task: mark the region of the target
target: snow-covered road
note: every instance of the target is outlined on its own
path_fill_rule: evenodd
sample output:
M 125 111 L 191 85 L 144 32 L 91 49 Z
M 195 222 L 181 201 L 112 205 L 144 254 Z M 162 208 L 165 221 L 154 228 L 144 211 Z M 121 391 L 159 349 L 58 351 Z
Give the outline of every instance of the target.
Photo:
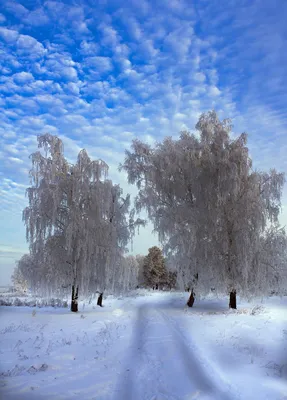
M 133 339 L 129 351 L 128 365 L 133 365 L 125 379 L 120 381 L 118 390 L 114 396 L 114 400 L 119 399 L 169 400 L 202 399 L 227 400 L 236 399 L 237 395 L 231 391 L 230 385 L 225 382 L 215 373 L 211 373 L 212 368 L 194 344 L 186 339 L 181 329 L 174 318 L 176 311 L 167 304 L 150 303 L 138 307 Z
M 287 325 L 286 298 L 269 305 L 253 316 L 251 304 L 231 313 L 227 308 L 226 299 L 198 301 L 193 310 L 184 308 L 185 294 L 148 293 L 144 296 L 122 299 L 108 298 L 103 309 L 80 305 L 80 312 L 75 315 L 64 309 L 36 309 L 36 315 L 32 314 L 33 309 L 26 307 L 1 307 L 0 350 L 0 391 L 3 399 L 12 400 L 72 399 L 117 400 L 231 400 L 236 399 L 287 400 Z

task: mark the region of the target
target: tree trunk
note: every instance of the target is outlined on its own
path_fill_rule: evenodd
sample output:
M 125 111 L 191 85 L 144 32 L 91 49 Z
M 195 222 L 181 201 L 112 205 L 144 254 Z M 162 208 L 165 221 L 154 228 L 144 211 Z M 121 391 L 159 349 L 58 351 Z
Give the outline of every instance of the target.
M 191 307 L 193 306 L 195 298 L 194 295 L 194 294 L 192 290 L 191 293 L 187 303 L 188 306 Z
M 230 293 L 230 297 L 229 308 L 235 309 L 237 308 L 236 303 L 236 290 L 233 289 Z
M 78 312 L 78 288 L 77 286 L 75 291 L 75 285 L 72 285 L 72 289 L 71 306 L 71 311 L 74 312 Z
M 102 305 L 103 293 L 100 293 L 100 294 L 97 301 L 97 305 L 101 307 L 104 307 Z
M 156 284 L 156 290 L 158 290 L 158 284 Z

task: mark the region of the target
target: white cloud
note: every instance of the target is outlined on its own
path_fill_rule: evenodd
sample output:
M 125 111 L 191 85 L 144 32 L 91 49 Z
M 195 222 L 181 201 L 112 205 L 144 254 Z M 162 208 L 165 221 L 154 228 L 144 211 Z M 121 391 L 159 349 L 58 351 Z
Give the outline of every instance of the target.
M 221 91 L 215 86 L 211 86 L 209 89 L 209 94 L 212 96 L 216 97 L 220 95 L 221 93 Z
M 82 20 L 84 17 L 84 12 L 82 7 L 78 7 L 70 6 L 67 11 L 66 17 L 70 20 Z
M 106 24 L 107 23 L 103 23 L 101 24 L 100 24 L 99 28 L 102 32 L 103 37 L 101 41 L 101 43 L 102 45 L 114 48 L 120 42 L 120 38 L 117 32 L 113 27 Z
M 127 18 L 126 19 L 124 15 L 124 20 L 127 26 L 128 31 L 132 38 L 138 41 L 142 39 L 143 34 L 142 29 L 140 25 L 135 18 L 131 16 Z
M 64 117 L 64 121 L 69 123 L 73 125 L 74 126 L 78 126 L 83 127 L 88 124 L 88 122 L 86 118 L 81 115 L 73 114 L 69 114 Z
M 63 69 L 62 67 L 61 74 L 62 76 L 70 79 L 71 80 L 77 80 L 78 76 L 76 69 L 72 67 L 64 67 Z
M 13 77 L 13 78 L 15 82 L 20 84 L 32 82 L 34 79 L 33 75 L 31 73 L 22 71 L 22 72 L 14 74 Z
M 22 112 L 23 111 L 30 113 L 28 112 L 35 112 L 39 109 L 38 108 L 37 104 L 34 99 L 28 98 L 25 99 L 25 102 L 23 97 L 17 94 L 14 95 L 6 98 L 6 102 L 9 107 L 13 106 L 14 107 L 18 107 L 21 105 Z
M 158 53 L 159 55 L 159 50 L 154 47 L 154 41 L 151 39 L 146 39 L 148 40 L 144 40 L 139 46 L 139 50 L 147 59 L 154 58 Z
M 77 23 L 77 31 L 81 33 L 87 34 L 91 33 L 89 29 L 88 28 L 87 23 L 82 21 L 82 23 L 81 21 L 78 25 Z
M 183 61 L 188 54 L 190 47 L 192 43 L 192 39 L 194 32 L 193 27 L 188 24 L 183 24 L 181 27 L 174 30 L 167 35 L 164 41 L 167 50 L 172 52 L 177 56 L 179 61 Z
M 200 82 L 204 82 L 206 79 L 206 77 L 204 73 L 202 72 L 197 72 L 194 77 L 196 81 Z
M 26 14 L 24 18 L 22 18 L 22 22 L 28 25 L 31 25 L 39 27 L 45 25 L 47 25 L 49 22 L 49 18 L 44 9 L 43 8 L 39 8 L 37 9 L 32 11 L 27 14 Z
M 80 85 L 73 82 L 68 82 L 68 84 L 66 85 L 67 89 L 71 92 L 70 93 L 76 96 L 78 96 L 80 93 Z
M 99 48 L 98 44 L 93 41 L 82 40 L 80 46 L 80 50 L 81 54 L 88 56 L 88 55 L 91 56 L 97 54 L 99 50 Z
M 22 119 L 20 123 L 24 127 L 28 126 L 30 130 L 31 129 L 36 129 L 34 130 L 42 129 L 44 124 L 43 118 L 37 117 L 27 117 L 23 119 Z
M 56 1 L 49 0 L 45 1 L 44 5 L 47 10 L 49 14 L 55 18 L 57 18 L 60 16 L 61 16 L 65 15 L 64 10 L 65 6 L 63 2 L 57 1 Z
M 47 60 L 44 64 L 44 66 L 38 64 L 34 66 L 37 68 L 36 71 L 41 74 L 42 73 L 49 75 L 53 78 L 58 77 L 58 78 L 63 77 L 72 81 L 77 81 L 78 78 L 77 65 L 72 59 L 70 54 L 65 54 L 67 53 L 62 54 L 55 52 L 57 53 L 52 53 L 48 55 Z
M 9 157 L 8 159 L 12 162 L 13 162 L 17 164 L 23 164 L 23 160 L 20 159 L 15 157 Z
M 113 66 L 110 58 L 109 57 L 95 56 L 93 57 L 89 57 L 85 59 L 85 64 L 89 67 L 94 68 L 99 72 L 107 72 L 111 70 L 112 70 Z
M 18 39 L 17 42 L 17 47 L 20 54 L 29 54 L 30 58 L 33 59 L 41 57 L 46 53 L 45 49 L 41 43 L 39 42 L 34 38 L 28 35 L 23 35 L 21 34 Z
M 3 38 L 6 42 L 11 43 L 15 43 L 18 37 L 19 37 L 19 33 L 15 30 L 11 29 L 8 29 L 4 27 L 0 27 L 0 37 Z
M 29 12 L 28 9 L 19 3 L 11 1 L 8 1 L 5 5 L 6 10 L 8 11 L 15 16 L 21 19 L 22 18 L 26 16 Z

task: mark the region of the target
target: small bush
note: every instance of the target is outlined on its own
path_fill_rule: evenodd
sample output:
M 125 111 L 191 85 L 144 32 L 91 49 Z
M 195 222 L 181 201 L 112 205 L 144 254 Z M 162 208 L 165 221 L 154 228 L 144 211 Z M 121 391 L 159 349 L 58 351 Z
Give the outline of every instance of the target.
M 19 298 L 15 298 L 14 300 L 14 304 L 12 305 L 17 306 L 22 306 L 23 304 L 23 300 L 22 302 Z
M 9 297 L 9 298 L 4 297 L 0 297 L 0 306 L 16 306 L 37 307 L 52 307 L 50 306 L 57 308 L 67 308 L 69 303 L 65 300 L 57 299 L 58 298 L 44 299 L 25 299 L 16 297 L 16 298 Z
M 251 309 L 250 315 L 257 315 L 261 313 L 265 312 L 265 308 L 262 306 L 256 305 L 258 306 L 253 307 L 252 311 Z

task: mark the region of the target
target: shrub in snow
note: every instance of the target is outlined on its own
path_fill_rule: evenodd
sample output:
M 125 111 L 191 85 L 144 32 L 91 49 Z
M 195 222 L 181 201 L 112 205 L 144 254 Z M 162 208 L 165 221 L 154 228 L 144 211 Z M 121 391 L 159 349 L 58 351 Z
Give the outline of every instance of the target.
M 23 304 L 23 300 L 22 302 L 19 298 L 15 298 L 13 304 L 15 306 L 22 306 Z
M 10 306 L 12 305 L 12 301 L 10 298 L 9 300 L 4 298 L 0 298 L 0 306 Z
M 44 364 L 41 365 L 38 369 L 38 371 L 46 371 L 48 369 L 48 365 L 44 363 Z
M 269 361 L 264 367 L 269 370 L 272 375 L 279 377 L 287 377 L 287 364 L 284 364 L 280 365 L 272 361 Z M 266 374 L 269 375 L 269 373 Z
M 252 309 L 250 314 L 253 315 L 257 315 L 262 313 L 265 312 L 265 307 L 257 305 L 258 306 L 253 307 L 253 309 Z
M 25 299 L 21 299 L 17 297 L 15 298 L 11 298 L 7 299 L 2 297 L 1 299 L 0 297 L 0 306 L 16 306 L 37 307 L 51 307 L 67 308 L 69 303 L 65 300 L 52 298 L 50 299 L 33 299 L 29 300 L 24 298 Z
M 24 366 L 20 366 L 16 365 L 12 369 L 1 373 L 0 376 L 9 377 L 13 376 L 17 376 L 21 374 L 25 371 L 25 367 Z

